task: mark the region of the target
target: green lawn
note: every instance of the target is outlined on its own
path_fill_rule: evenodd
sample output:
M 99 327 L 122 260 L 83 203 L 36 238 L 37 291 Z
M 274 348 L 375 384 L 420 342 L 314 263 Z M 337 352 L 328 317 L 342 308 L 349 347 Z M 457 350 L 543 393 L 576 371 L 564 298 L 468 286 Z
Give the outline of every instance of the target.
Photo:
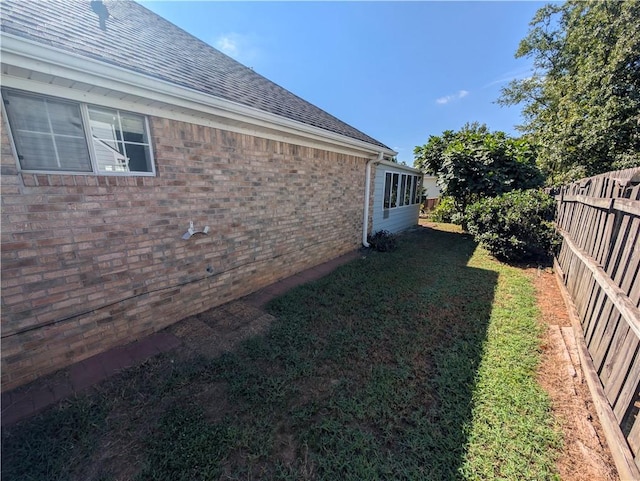
M 267 309 L 278 318 L 266 336 L 249 339 L 236 351 L 211 360 L 179 352 L 157 357 L 106 382 L 89 393 L 2 432 L 2 480 L 187 480 L 248 479 L 317 480 L 541 480 L 556 479 L 555 462 L 562 440 L 550 412 L 549 399 L 536 382 L 541 330 L 532 282 L 523 270 L 498 263 L 468 237 L 445 225 L 435 229 L 423 228 L 402 237 L 394 253 L 372 253 L 346 265 L 321 280 L 293 290 L 272 302 Z

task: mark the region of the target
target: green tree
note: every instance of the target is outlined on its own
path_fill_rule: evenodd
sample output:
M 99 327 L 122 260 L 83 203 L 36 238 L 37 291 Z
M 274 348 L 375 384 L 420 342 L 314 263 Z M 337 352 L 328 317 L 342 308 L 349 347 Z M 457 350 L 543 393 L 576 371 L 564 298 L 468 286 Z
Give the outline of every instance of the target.
M 484 124 L 473 123 L 465 125 L 459 132 L 445 131 L 442 136 L 431 136 L 426 144 L 414 149 L 414 166 L 437 177 L 444 196 L 449 196 L 453 199 L 457 213 L 463 214 L 468 205 L 484 197 L 493 197 L 517 189 L 525 189 L 541 186 L 543 179 L 535 163 L 536 151 L 525 138 L 515 139 L 500 131 L 491 133 Z
M 449 144 L 456 140 L 460 136 L 467 134 L 487 134 L 489 131 L 486 125 L 475 122 L 465 124 L 459 133 L 451 130 L 444 131 L 441 136 L 430 135 L 427 144 L 415 147 L 414 152 L 414 166 L 429 175 L 437 175 L 442 165 L 444 152 Z
M 520 44 L 515 56 L 533 58 L 535 72 L 530 78 L 512 81 L 503 91 L 498 103 L 505 105 L 523 104 L 524 124 L 518 128 L 529 135 L 539 148 L 538 163 L 552 184 L 616 169 L 640 165 L 640 2 L 636 0 L 618 1 L 592 1 L 570 0 L 562 4 L 547 5 L 538 11 L 530 24 L 530 31 Z

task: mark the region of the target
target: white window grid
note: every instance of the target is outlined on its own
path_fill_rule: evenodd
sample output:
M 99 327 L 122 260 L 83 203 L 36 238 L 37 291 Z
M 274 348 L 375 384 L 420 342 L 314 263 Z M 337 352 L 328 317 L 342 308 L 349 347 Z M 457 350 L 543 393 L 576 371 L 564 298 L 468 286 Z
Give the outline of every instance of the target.
M 23 92 L 29 95 L 46 99 L 52 99 L 77 104 L 80 109 L 85 137 L 88 148 L 91 171 L 83 171 L 44 169 L 24 169 L 19 160 L 18 153 L 5 107 L 3 113 L 12 149 L 18 170 L 27 173 L 53 175 L 83 175 L 106 176 L 156 176 L 155 160 L 148 119 L 146 115 L 105 106 L 85 103 L 31 92 Z M 119 129 L 122 133 L 121 113 L 125 112 L 142 117 L 148 143 L 142 143 L 130 141 L 119 141 L 123 146 L 126 155 L 126 144 L 147 146 L 149 150 L 150 171 L 112 171 L 100 170 L 93 145 L 94 137 L 91 131 L 89 112 L 90 107 L 107 109 L 117 113 Z M 54 137 L 53 141 L 57 166 L 61 166 Z M 75 137 L 70 135 L 55 134 L 59 137 Z M 47 111 L 47 118 L 51 129 L 50 117 Z M 0 97 L 4 103 L 4 98 L 0 91 Z M 47 101 L 44 106 L 48 106 Z
M 383 210 L 387 210 L 401 208 L 419 204 L 421 199 L 418 194 L 419 193 L 421 176 L 412 174 L 390 171 L 385 171 L 384 182 L 384 194 L 382 206 Z M 397 181 L 395 184 L 395 190 L 393 184 L 394 174 L 398 176 Z M 395 205 L 393 205 L 393 198 L 391 197 L 395 192 Z M 388 186 L 387 182 L 391 178 L 391 182 Z M 408 202 L 405 201 L 408 197 Z M 409 192 L 406 191 L 408 187 Z

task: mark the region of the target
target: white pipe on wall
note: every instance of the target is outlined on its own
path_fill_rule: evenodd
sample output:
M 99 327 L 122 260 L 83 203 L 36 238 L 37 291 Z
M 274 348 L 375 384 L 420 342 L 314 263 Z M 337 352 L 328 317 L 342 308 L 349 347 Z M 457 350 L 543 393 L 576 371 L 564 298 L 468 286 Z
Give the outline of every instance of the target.
M 363 246 L 368 248 L 370 245 L 367 240 L 368 234 L 368 226 L 370 195 L 371 173 L 371 167 L 374 162 L 379 162 L 383 160 L 383 152 L 379 152 L 377 158 L 369 160 L 366 165 L 365 191 L 364 210 L 363 219 L 362 242 Z

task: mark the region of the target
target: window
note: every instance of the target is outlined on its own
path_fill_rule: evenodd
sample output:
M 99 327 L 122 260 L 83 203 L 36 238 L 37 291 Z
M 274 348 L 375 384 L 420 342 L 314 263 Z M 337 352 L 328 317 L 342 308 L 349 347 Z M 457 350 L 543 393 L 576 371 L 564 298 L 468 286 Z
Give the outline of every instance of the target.
M 400 178 L 400 194 L 399 205 L 401 206 L 406 204 L 405 200 L 406 200 L 407 174 L 402 174 Z
M 421 177 L 416 175 L 406 174 L 402 174 L 385 172 L 385 181 L 383 205 L 383 209 L 387 209 L 409 205 L 414 205 L 420 203 L 420 191 L 419 186 L 421 182 Z
M 110 174 L 116 173 L 141 175 L 154 173 L 152 156 L 146 120 L 144 116 L 118 110 L 91 106 L 75 102 L 3 89 L 3 99 L 21 168 L 26 171 L 67 172 Z
M 399 174 L 395 173 L 393 174 L 392 175 L 391 187 L 390 200 L 390 208 L 394 208 L 397 207 L 398 190 L 398 186 Z
M 388 172 L 385 175 L 385 180 L 384 201 L 383 199 L 384 205 L 384 209 L 390 209 L 391 182 L 392 174 Z
M 420 203 L 422 193 L 420 188 L 418 182 L 420 178 L 417 176 L 413 176 L 413 203 L 415 204 Z

